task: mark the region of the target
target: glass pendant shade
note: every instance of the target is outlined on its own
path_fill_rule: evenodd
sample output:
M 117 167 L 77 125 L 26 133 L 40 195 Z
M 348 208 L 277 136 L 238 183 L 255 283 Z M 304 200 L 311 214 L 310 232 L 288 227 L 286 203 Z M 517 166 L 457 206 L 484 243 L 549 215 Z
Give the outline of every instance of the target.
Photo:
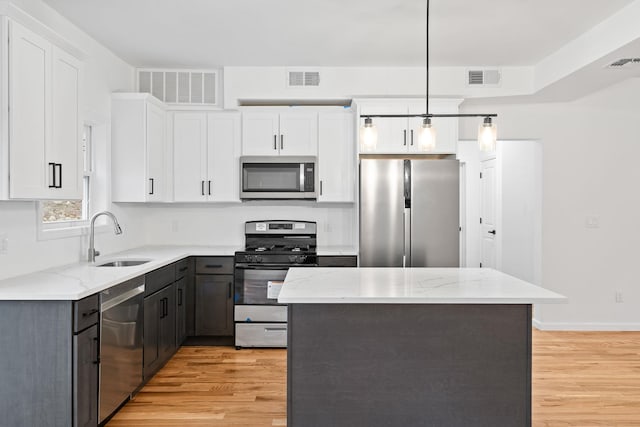
M 376 147 L 378 138 L 377 129 L 373 123 L 371 118 L 365 118 L 365 122 L 360 131 L 360 144 L 361 152 L 374 151 Z
M 425 118 L 421 127 L 418 133 L 419 150 L 427 152 L 432 151 L 436 148 L 436 129 L 432 126 L 430 118 Z
M 496 147 L 497 133 L 497 129 L 496 124 L 492 123 L 491 118 L 485 118 L 483 123 L 479 125 L 478 138 L 478 142 L 480 150 L 486 152 L 490 151 L 494 151 Z

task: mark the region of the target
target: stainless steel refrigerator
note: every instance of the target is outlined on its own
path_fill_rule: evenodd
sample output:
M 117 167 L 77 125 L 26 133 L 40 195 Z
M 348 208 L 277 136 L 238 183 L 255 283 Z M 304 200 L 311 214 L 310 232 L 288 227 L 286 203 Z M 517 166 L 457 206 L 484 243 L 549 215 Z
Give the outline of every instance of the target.
M 454 159 L 434 159 L 362 158 L 360 165 L 360 267 L 459 267 L 460 228 L 459 223 L 459 161 Z

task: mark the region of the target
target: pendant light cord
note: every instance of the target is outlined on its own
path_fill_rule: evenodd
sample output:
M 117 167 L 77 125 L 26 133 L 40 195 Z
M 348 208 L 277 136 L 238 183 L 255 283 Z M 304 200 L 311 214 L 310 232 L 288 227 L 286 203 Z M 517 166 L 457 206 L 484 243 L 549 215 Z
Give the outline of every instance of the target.
M 426 98 L 425 102 L 426 112 L 427 116 L 429 113 L 429 0 L 427 0 L 426 5 L 426 74 Z

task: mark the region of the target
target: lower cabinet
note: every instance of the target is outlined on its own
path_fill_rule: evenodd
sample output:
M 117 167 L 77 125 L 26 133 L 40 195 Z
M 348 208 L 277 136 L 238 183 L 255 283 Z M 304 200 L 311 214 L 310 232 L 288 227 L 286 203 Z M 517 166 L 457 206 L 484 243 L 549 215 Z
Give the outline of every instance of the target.
M 233 311 L 234 307 L 233 270 L 234 261 L 233 257 L 199 257 L 195 258 L 195 336 L 233 336 L 234 330 Z
M 187 310 L 186 311 L 187 303 L 187 277 L 182 277 L 175 282 L 176 296 L 176 331 L 175 338 L 176 336 L 175 344 L 176 348 L 180 347 L 186 338 L 187 336 L 187 324 L 186 320 Z
M 318 267 L 357 267 L 357 256 L 353 255 L 328 256 L 318 256 Z
M 233 275 L 197 275 L 195 285 L 196 293 L 195 297 L 196 305 L 196 335 L 201 336 L 229 336 L 233 335 Z
M 93 325 L 87 329 L 73 336 L 73 376 L 74 380 L 73 395 L 73 404 L 75 415 L 73 427 L 95 427 L 98 423 L 99 352 L 99 348 L 98 325 Z
M 144 298 L 144 362 L 143 375 L 145 382 L 172 356 L 176 349 L 176 289 L 175 284 L 171 284 L 156 292 Z

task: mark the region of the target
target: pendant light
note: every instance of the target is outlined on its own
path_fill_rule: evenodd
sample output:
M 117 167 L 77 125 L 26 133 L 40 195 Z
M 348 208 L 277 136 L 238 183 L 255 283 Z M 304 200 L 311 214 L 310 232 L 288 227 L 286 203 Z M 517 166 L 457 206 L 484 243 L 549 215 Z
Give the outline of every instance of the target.
M 497 117 L 497 114 L 492 113 L 486 114 L 433 114 L 429 113 L 429 0 L 426 0 L 426 73 L 425 114 L 397 114 L 361 115 L 360 117 L 365 119 L 363 126 L 360 129 L 360 144 L 361 152 L 374 151 L 377 143 L 377 130 L 373 122 L 372 118 L 399 118 L 422 117 L 423 121 L 421 126 L 418 130 L 418 147 L 420 151 L 425 152 L 435 151 L 436 145 L 436 130 L 432 123 L 432 118 L 437 117 L 450 117 L 454 118 L 473 117 L 483 117 L 484 119 L 479 128 L 478 135 L 478 142 L 479 146 L 482 151 L 491 151 L 495 150 L 497 135 L 497 127 L 492 121 L 492 117 Z

